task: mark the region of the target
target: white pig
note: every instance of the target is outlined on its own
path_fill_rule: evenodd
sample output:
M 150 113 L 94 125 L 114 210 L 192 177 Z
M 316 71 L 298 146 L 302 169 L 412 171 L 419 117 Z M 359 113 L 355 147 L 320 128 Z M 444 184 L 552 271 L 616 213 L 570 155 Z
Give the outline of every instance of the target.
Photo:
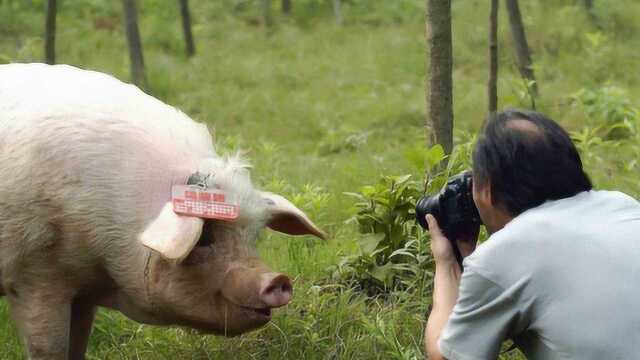
M 63 65 L 11 64 L 0 66 L 0 293 L 8 299 L 11 314 L 23 339 L 30 359 L 83 359 L 97 306 L 116 309 L 132 319 L 147 324 L 188 326 L 206 332 L 231 336 L 262 326 L 271 319 L 271 309 L 288 304 L 292 295 L 291 282 L 286 275 L 270 271 L 256 256 L 254 244 L 258 234 L 264 226 L 293 235 L 310 234 L 323 238 L 324 234 L 297 208 L 280 196 L 256 190 L 251 183 L 246 164 L 235 157 L 223 158 L 217 155 L 206 127 L 195 122 L 178 110 L 108 75 Z M 208 175 L 206 184 L 226 192 L 239 205 L 239 217 L 234 221 L 214 220 L 176 214 L 171 206 L 171 189 L 174 184 L 185 184 L 190 175 L 197 172 Z

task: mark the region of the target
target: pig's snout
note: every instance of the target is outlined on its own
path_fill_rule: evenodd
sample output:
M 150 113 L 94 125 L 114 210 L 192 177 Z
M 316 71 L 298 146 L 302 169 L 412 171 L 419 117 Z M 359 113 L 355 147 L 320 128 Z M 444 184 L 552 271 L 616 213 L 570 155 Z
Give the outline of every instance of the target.
M 292 287 L 290 279 L 286 275 L 278 273 L 268 273 L 262 275 L 261 284 L 260 286 L 259 297 L 262 302 L 269 307 L 274 308 L 284 306 L 290 302 L 292 295 Z
M 263 264 L 248 266 L 238 263 L 233 263 L 229 268 L 225 277 L 222 292 L 223 297 L 235 304 L 245 308 L 260 309 L 268 309 L 280 307 L 290 303 L 292 296 L 292 284 L 290 278 L 283 274 L 270 271 Z

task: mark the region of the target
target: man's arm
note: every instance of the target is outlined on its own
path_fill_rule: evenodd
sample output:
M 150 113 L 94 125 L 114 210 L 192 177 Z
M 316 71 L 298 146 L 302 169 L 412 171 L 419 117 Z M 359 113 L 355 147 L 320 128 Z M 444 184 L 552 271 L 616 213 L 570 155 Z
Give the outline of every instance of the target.
M 427 322 L 425 333 L 425 351 L 428 355 L 429 359 L 436 360 L 445 359 L 440 352 L 437 343 L 441 333 L 447 322 L 458 297 L 458 290 L 461 276 L 461 272 L 455 259 L 452 261 L 444 261 L 440 262 L 436 261 L 436 266 L 434 278 L 434 287 L 433 294 L 432 309 Z M 432 228 L 430 223 L 430 229 Z
M 461 276 L 461 271 L 453 253 L 453 250 L 449 241 L 443 234 L 435 218 L 429 214 L 426 218 L 429 225 L 429 231 L 431 235 L 431 248 L 435 261 L 436 266 L 434 278 L 434 287 L 433 294 L 432 309 L 428 319 L 425 331 L 425 351 L 428 355 L 428 358 L 436 360 L 445 359 L 440 352 L 437 343 L 443 329 L 447 323 L 458 298 L 458 294 Z M 478 233 L 477 229 L 469 234 L 469 239 L 460 239 L 464 241 L 459 243 L 459 248 L 463 256 L 467 256 L 475 249 Z
M 487 260 L 487 256 L 493 261 L 501 259 L 488 256 L 486 250 L 474 258 L 465 260 L 465 272 L 461 272 L 455 259 L 448 239 L 444 237 L 433 217 L 427 216 L 431 237 L 431 248 L 436 264 L 432 308 L 425 331 L 425 351 L 432 360 L 453 359 L 475 359 L 482 360 L 498 358 L 501 344 L 505 339 L 525 331 L 531 322 L 533 301 L 525 292 L 529 283 L 526 276 L 521 281 L 495 282 L 499 280 L 482 266 Z M 457 244 L 464 258 L 475 250 L 477 232 L 458 240 Z

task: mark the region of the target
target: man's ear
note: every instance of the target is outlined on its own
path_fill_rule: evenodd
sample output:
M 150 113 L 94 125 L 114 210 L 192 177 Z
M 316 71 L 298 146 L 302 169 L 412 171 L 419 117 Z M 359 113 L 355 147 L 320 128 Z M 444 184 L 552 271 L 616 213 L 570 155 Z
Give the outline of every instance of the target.
M 267 192 L 262 192 L 261 194 L 268 207 L 269 219 L 266 225 L 273 230 L 291 235 L 313 235 L 322 239 L 326 239 L 327 235 L 314 224 L 307 216 L 307 215 L 286 199 L 279 195 Z
M 496 204 L 496 200 L 493 195 L 491 189 L 491 184 L 490 180 L 487 180 L 485 185 L 484 186 L 481 191 L 482 195 L 482 197 L 486 199 L 487 203 L 492 205 L 495 206 Z
M 173 260 L 180 262 L 187 257 L 196 244 L 201 234 L 204 224 L 204 220 L 197 217 L 191 217 L 179 215 L 174 212 L 172 202 L 167 202 L 157 218 L 150 223 L 145 230 L 139 237 L 139 241 L 145 246 L 159 253 L 163 258 Z
M 495 202 L 491 190 L 491 182 L 487 179 L 484 184 L 479 184 L 474 181 L 472 186 L 475 194 L 475 201 L 479 202 L 487 207 L 490 206 L 495 206 Z

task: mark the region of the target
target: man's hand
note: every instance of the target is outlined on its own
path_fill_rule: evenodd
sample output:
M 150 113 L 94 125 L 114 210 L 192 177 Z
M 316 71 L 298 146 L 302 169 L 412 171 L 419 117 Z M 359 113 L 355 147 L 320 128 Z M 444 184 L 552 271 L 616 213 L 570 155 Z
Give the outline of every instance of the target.
M 426 220 L 429 226 L 429 231 L 431 235 L 431 249 L 436 263 L 448 263 L 456 261 L 450 241 L 445 236 L 442 232 L 434 216 L 427 214 L 426 216 Z M 477 226 L 462 235 L 460 238 L 456 239 L 461 255 L 465 257 L 471 254 L 476 248 L 479 231 L 479 226 Z
M 446 324 L 458 297 L 458 290 L 461 274 L 460 268 L 456 261 L 451 244 L 442 232 L 436 219 L 429 213 L 426 217 L 431 235 L 431 247 L 436 265 L 434 277 L 434 286 L 432 308 L 425 332 L 425 352 L 429 355 L 429 359 L 439 360 L 444 359 L 437 345 L 438 340 L 442 331 Z M 464 258 L 475 250 L 479 231 L 479 227 L 471 229 L 456 240 L 460 251 Z

